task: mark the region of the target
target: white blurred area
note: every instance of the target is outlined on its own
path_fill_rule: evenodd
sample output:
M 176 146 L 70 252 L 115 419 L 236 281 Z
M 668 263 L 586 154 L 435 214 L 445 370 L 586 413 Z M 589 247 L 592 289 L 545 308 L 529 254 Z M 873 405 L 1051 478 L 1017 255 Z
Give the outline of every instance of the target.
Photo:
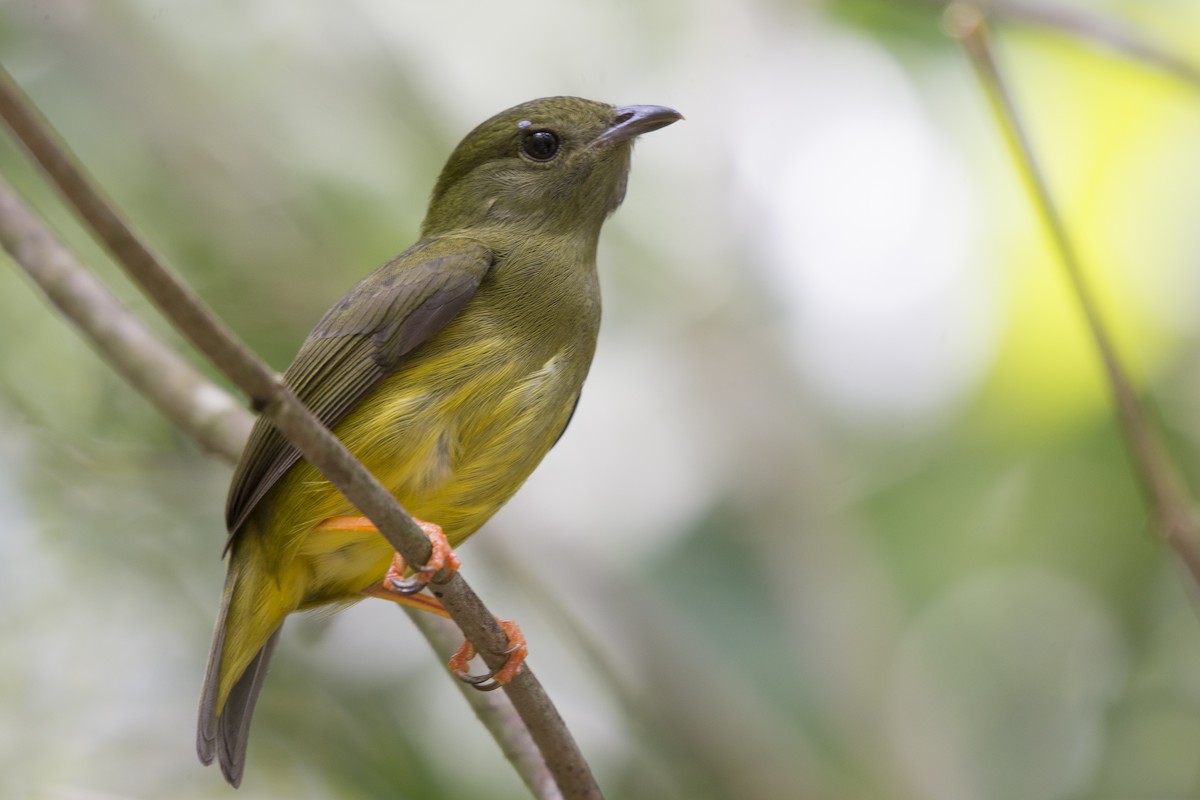
M 944 413 L 973 388 L 986 370 L 997 332 L 996 293 L 989 263 L 980 260 L 976 197 L 959 150 L 923 105 L 910 78 L 893 57 L 863 37 L 815 23 L 797 41 L 788 37 L 756 62 L 736 114 L 753 121 L 728 144 L 739 172 L 738 217 L 747 241 L 758 243 L 777 302 L 783 306 L 795 355 L 817 393 L 846 422 L 881 427 L 898 422 L 916 423 Z

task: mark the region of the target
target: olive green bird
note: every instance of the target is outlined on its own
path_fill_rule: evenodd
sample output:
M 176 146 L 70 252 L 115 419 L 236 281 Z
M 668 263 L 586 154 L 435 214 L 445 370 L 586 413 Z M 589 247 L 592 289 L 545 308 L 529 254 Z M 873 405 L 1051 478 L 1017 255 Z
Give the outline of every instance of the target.
M 553 97 L 520 104 L 480 124 L 454 149 L 435 186 L 418 243 L 364 279 L 332 308 L 310 334 L 283 379 L 414 516 L 422 520 L 439 556 L 471 535 L 513 495 L 562 434 L 572 415 L 595 349 L 600 313 L 595 251 L 603 222 L 623 201 L 634 138 L 681 119 L 673 109 L 654 106 L 617 107 L 572 97 Z M 439 612 L 436 599 L 408 594 L 421 583 L 402 579 L 403 567 L 384 538 L 264 419 L 259 419 L 236 470 L 227 502 L 228 571 L 200 703 L 197 748 L 202 763 L 218 759 L 226 779 L 236 787 L 242 778 L 251 715 L 285 616 L 295 611 L 379 595 Z M 515 674 L 525 650 L 519 646 L 498 681 Z M 456 565 L 452 552 L 432 567 Z

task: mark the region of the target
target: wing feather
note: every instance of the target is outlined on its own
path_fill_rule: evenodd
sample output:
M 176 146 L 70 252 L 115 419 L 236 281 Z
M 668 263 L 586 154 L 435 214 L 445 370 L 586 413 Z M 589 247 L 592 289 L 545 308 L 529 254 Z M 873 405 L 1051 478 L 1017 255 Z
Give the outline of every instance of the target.
M 404 358 L 443 328 L 469 302 L 493 262 L 492 253 L 474 240 L 449 238 L 420 243 L 368 276 L 338 302 L 311 333 L 283 377 L 285 381 L 326 427 L 333 427 L 383 378 L 395 370 Z M 279 434 L 268 419 L 259 417 L 233 477 L 225 514 L 231 541 L 255 507 L 286 472 L 300 459 L 300 453 Z

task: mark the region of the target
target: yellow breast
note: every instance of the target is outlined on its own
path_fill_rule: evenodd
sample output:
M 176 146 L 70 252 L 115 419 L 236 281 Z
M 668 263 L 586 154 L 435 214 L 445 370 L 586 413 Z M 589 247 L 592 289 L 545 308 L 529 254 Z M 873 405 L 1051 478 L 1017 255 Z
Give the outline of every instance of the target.
M 470 347 L 451 348 L 436 357 L 420 359 L 385 379 L 333 430 L 414 517 L 440 524 L 453 547 L 475 531 L 516 492 L 565 428 L 585 376 L 566 351 L 559 351 L 538 365 L 504 357 L 513 349 L 485 340 Z M 265 538 L 281 544 L 278 571 L 299 608 L 352 599 L 364 588 L 383 577 L 393 552 L 385 540 L 375 533 L 314 532 L 314 527 L 328 517 L 358 513 L 306 462 L 301 462 L 278 482 L 266 503 Z

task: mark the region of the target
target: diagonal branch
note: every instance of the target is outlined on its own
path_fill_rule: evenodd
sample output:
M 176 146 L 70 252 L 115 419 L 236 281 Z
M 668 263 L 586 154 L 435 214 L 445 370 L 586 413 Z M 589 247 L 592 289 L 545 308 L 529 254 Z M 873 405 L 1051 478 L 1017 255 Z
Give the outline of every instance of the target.
M 132 279 L 153 300 L 174 326 L 251 399 L 252 405 L 270 418 L 275 426 L 352 504 L 373 521 L 383 536 L 410 563 L 426 563 L 430 554 L 430 544 L 413 520 L 383 486 L 295 396 L 276 374 L 227 328 L 176 274 L 164 265 L 118 215 L 110 202 L 95 188 L 7 73 L 0 67 L 0 116 L 70 205 Z M 537 746 L 565 798 L 597 798 L 601 796 L 591 772 L 571 734 L 533 672 L 527 666 L 504 688 Z M 490 668 L 504 664 L 507 638 L 497 621 L 458 572 L 447 581 L 430 587 Z
M 945 27 L 967 53 L 983 85 L 1039 213 L 1049 232 L 1101 359 L 1133 465 L 1149 501 L 1161 536 L 1188 568 L 1196 582 L 1200 584 L 1200 532 L 1194 504 L 1159 431 L 1136 392 L 1117 353 L 1089 285 L 1080 258 L 1052 196 L 1022 124 L 1005 79 L 993 55 L 983 13 L 970 3 L 953 3 L 946 10 Z
M 68 320 L 74 324 L 99 354 L 123 378 L 209 453 L 231 465 L 235 465 L 252 425 L 254 417 L 223 389 L 213 384 L 144 326 L 92 273 L 88 272 L 10 187 L 0 179 L 0 244 Z
M 1064 32 L 1157 68 L 1171 74 L 1196 88 L 1200 88 L 1200 64 L 1170 51 L 1152 38 L 1115 17 L 1097 11 L 1059 2 L 1045 2 L 1041 0 L 978 0 L 975 5 L 990 16 L 1014 23 L 1020 23 Z M 944 0 L 923 0 L 924 3 L 944 7 L 948 5 Z
M 1200 89 L 1200 65 L 1173 53 L 1137 30 L 1115 18 L 1101 13 L 1059 3 L 1047 3 L 1042 0 L 987 0 L 985 6 L 988 12 L 1012 21 L 1020 21 L 1065 31 L 1170 73 Z

